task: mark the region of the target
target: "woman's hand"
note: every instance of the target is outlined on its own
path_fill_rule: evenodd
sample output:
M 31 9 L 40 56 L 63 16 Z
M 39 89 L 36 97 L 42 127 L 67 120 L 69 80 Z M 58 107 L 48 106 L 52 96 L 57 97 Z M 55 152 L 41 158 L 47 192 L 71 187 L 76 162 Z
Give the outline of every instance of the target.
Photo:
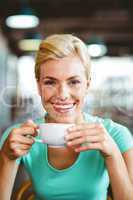
M 17 158 L 26 154 L 28 154 L 27 153 L 33 144 L 34 143 L 34 139 L 33 137 L 37 135 L 37 126 L 32 120 L 28 120 L 28 121 L 21 125 L 20 128 L 13 128 L 11 132 L 4 143 L 2 148 L 1 151 L 8 159 L 12 160 L 17 159 Z
M 112 156 L 117 148 L 118 151 L 118 148 L 116 144 L 111 137 L 102 124 L 81 124 L 79 125 L 78 125 L 68 128 L 68 133 L 65 138 L 68 146 L 74 148 L 75 151 L 78 152 L 88 150 L 100 150 L 104 157 Z

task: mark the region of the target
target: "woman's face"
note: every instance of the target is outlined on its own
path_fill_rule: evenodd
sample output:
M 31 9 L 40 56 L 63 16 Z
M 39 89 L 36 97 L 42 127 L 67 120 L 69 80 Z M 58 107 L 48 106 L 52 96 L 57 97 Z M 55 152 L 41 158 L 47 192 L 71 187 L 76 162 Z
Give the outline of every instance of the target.
M 62 123 L 75 123 L 79 121 L 79 120 L 82 116 L 82 109 L 84 101 L 84 97 L 86 93 L 87 87 L 89 84 L 86 78 L 85 71 L 85 69 L 80 59 L 76 56 L 70 56 L 57 60 L 49 60 L 44 63 L 40 66 L 40 79 L 38 82 L 39 93 L 41 97 L 43 105 L 48 114 L 48 118 L 49 118 L 51 122 Z

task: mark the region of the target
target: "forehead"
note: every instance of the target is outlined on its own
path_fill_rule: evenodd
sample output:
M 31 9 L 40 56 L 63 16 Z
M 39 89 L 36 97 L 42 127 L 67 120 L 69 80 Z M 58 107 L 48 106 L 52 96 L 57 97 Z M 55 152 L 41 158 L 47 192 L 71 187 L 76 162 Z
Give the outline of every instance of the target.
M 56 78 L 57 77 L 63 77 L 78 76 L 85 76 L 85 68 L 82 62 L 79 57 L 75 56 L 70 56 L 55 60 L 49 60 L 44 63 L 40 66 L 40 76 L 44 76 L 42 77 L 48 76 L 52 76 Z

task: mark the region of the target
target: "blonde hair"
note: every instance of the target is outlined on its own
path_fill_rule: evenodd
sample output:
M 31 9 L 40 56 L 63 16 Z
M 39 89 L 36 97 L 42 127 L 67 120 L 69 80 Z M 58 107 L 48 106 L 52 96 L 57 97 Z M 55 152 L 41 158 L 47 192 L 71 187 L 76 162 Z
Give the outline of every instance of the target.
M 40 75 L 40 65 L 50 59 L 60 59 L 71 55 L 75 55 L 79 57 L 84 65 L 87 78 L 88 80 L 90 77 L 90 58 L 88 53 L 87 48 L 83 41 L 76 37 L 70 34 L 55 34 L 48 37 L 40 43 L 39 50 L 38 50 L 36 58 L 35 71 L 35 76 L 37 81 L 39 81 Z

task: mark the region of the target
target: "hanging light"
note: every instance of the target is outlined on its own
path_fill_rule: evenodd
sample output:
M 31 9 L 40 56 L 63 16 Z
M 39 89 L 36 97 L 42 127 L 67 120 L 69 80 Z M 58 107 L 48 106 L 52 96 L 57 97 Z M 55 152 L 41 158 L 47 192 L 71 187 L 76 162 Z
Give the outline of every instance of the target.
M 27 4 L 24 0 L 23 1 L 21 0 L 21 7 L 22 7 L 19 13 L 14 15 L 10 16 L 7 17 L 5 22 L 8 27 L 18 29 L 24 29 L 33 28 L 39 25 L 39 18 L 35 15 L 34 15 L 33 11 Z
M 42 39 L 42 35 L 40 33 L 36 32 L 29 32 L 25 34 L 24 38 L 20 40 L 18 44 L 19 48 L 23 51 L 37 51 L 39 47 L 40 43 Z
M 13 16 L 9 16 L 6 20 L 6 25 L 11 28 L 20 29 L 34 28 L 34 27 L 38 26 L 39 22 L 39 20 L 36 16 L 30 15 L 15 15 Z
M 87 46 L 89 54 L 92 58 L 96 58 L 104 56 L 107 52 L 107 47 L 104 42 L 100 37 L 92 36 L 94 37 L 91 37 L 87 43 Z

